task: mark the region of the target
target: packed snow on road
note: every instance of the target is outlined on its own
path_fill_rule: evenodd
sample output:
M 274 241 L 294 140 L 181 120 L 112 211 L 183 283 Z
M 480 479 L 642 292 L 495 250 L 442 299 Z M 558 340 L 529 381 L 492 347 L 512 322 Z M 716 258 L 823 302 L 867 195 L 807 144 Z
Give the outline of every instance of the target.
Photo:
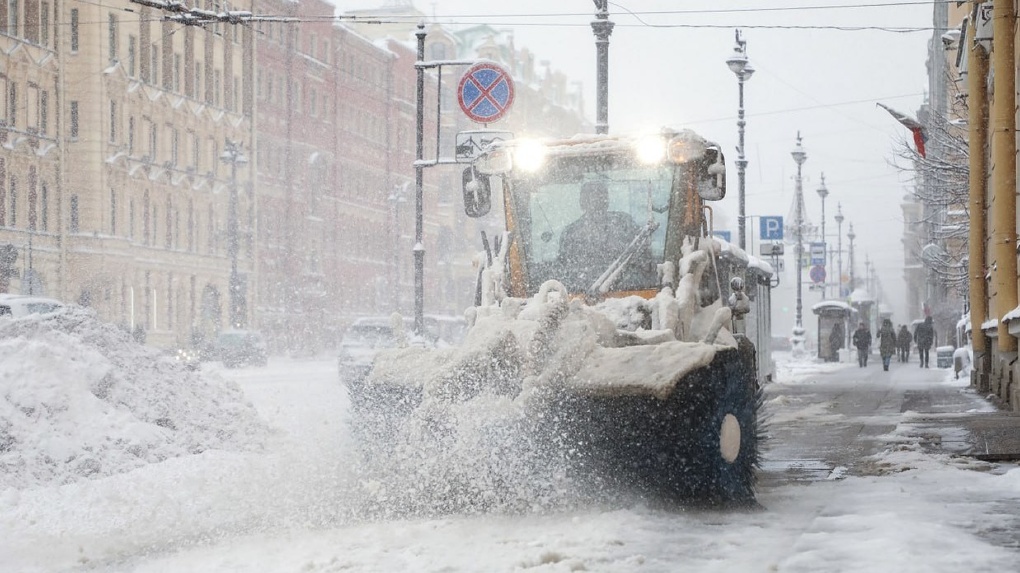
M 883 450 L 867 460 L 868 472 L 835 472 L 814 481 L 765 483 L 759 493 L 760 510 L 686 509 L 581 495 L 547 475 L 518 475 L 519 482 L 560 483 L 563 488 L 547 487 L 531 503 L 481 511 L 465 503 L 454 513 L 438 502 L 407 506 L 410 491 L 427 500 L 442 500 L 442 475 L 477 476 L 461 466 L 492 464 L 484 441 L 473 442 L 473 459 L 465 453 L 424 459 L 401 475 L 383 475 L 365 466 L 347 422 L 349 403 L 334 360 L 271 360 L 268 368 L 229 370 L 210 363 L 195 373 L 81 310 L 50 316 L 0 322 L 0 570 L 16 572 L 98 571 L 105 572 L 255 571 L 259 572 L 410 571 L 986 571 L 1012 569 L 1018 555 L 976 532 L 1017 527 L 1012 511 L 1020 499 L 1020 469 L 926 452 L 912 432 L 910 411 L 889 419 L 896 430 L 882 437 Z M 765 409 L 773 426 L 837 423 L 830 408 L 799 403 L 767 392 Z M 820 377 L 848 366 L 791 361 L 781 361 L 776 388 L 819 384 Z M 961 384 L 917 370 L 911 384 Z

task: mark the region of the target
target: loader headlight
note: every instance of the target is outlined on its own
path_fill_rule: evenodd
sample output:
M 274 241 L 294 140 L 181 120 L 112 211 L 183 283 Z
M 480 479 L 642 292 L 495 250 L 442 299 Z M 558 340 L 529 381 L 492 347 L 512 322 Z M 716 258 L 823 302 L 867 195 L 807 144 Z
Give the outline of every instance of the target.
M 635 151 L 637 158 L 641 163 L 648 164 L 654 164 L 660 162 L 664 158 L 666 151 L 666 143 L 662 137 L 657 135 L 653 136 L 645 136 L 638 139 L 635 144 Z
M 544 165 L 548 152 L 547 147 L 540 142 L 533 140 L 520 140 L 514 148 L 514 164 L 515 168 L 528 172 L 534 172 L 540 169 Z
M 669 143 L 667 153 L 670 161 L 677 164 L 685 163 L 702 158 L 706 152 L 706 146 L 703 140 L 687 137 L 683 133 L 672 139 Z

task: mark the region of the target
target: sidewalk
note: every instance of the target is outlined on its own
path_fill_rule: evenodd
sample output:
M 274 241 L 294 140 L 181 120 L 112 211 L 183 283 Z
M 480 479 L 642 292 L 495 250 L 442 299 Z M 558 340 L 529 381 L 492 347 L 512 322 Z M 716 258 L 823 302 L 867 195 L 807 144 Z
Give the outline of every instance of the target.
M 987 399 L 978 394 L 973 387 L 965 386 L 966 380 L 961 378 L 956 386 L 948 384 L 933 387 L 923 390 L 909 390 L 905 393 L 902 410 L 918 431 L 916 435 L 922 439 L 921 444 L 927 451 L 967 456 L 991 462 L 1007 462 L 1020 461 L 1020 414 L 1001 409 L 993 398 Z

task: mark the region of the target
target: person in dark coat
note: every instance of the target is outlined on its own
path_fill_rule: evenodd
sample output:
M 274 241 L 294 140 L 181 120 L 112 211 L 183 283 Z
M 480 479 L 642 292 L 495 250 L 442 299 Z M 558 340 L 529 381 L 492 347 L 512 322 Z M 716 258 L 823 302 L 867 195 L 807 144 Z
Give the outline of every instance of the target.
M 917 326 L 914 335 L 914 341 L 917 345 L 920 357 L 920 368 L 929 368 L 929 352 L 935 340 L 935 336 L 932 316 L 927 316 L 923 323 Z
M 884 319 L 882 324 L 877 334 L 881 359 L 883 364 L 883 370 L 888 371 L 890 366 L 891 358 L 897 349 L 897 335 L 890 319 Z
M 866 367 L 867 363 L 868 355 L 872 341 L 872 335 L 862 320 L 853 335 L 852 342 L 857 349 L 858 358 L 860 367 Z
M 906 325 L 901 325 L 901 327 L 897 337 L 897 344 L 899 352 L 899 360 L 902 362 L 909 362 L 909 352 L 912 341 L 912 337 Z
M 844 346 L 845 340 L 845 333 L 842 321 L 833 324 L 833 326 L 829 336 L 829 348 L 830 354 L 829 361 L 839 361 L 839 351 Z

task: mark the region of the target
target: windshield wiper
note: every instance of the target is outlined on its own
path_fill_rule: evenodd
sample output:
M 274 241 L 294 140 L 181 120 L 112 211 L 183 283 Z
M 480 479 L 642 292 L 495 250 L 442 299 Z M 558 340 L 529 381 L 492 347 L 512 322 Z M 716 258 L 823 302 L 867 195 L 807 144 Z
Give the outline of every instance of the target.
M 659 223 L 650 219 L 647 224 L 643 227 L 626 248 L 594 282 L 587 291 L 587 295 L 593 298 L 605 294 L 612 286 L 626 266 L 639 250 L 650 244 L 651 235 L 658 229 Z

